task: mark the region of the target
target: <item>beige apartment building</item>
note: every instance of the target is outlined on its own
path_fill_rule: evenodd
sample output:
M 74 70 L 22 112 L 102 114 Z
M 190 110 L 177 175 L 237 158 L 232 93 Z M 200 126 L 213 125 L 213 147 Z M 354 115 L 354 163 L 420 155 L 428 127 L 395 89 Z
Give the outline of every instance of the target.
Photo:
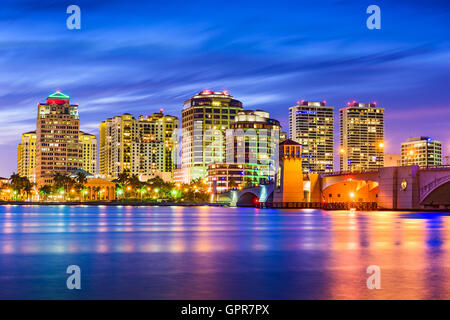
M 17 151 L 17 174 L 23 177 L 27 177 L 32 183 L 36 181 L 35 169 L 36 163 L 36 131 L 33 131 L 22 134 L 21 142 L 18 146 Z
M 126 113 L 122 115 L 107 119 L 100 124 L 99 138 L 99 172 L 107 178 L 114 179 L 118 177 L 120 173 L 136 174 L 142 177 L 153 176 L 163 172 L 168 173 L 172 176 L 173 171 L 177 165 L 178 135 L 178 118 L 173 116 L 163 114 L 161 109 L 161 113 L 155 113 L 150 116 L 141 116 L 137 119 L 130 114 Z
M 340 171 L 356 171 L 376 169 L 384 166 L 384 109 L 376 106 L 376 103 L 361 103 L 354 101 L 348 104 L 348 106 L 340 109 L 340 142 L 341 144 L 339 152 L 340 156 Z
M 97 137 L 94 135 L 80 131 L 79 140 L 81 145 L 82 161 L 82 169 L 87 172 L 94 174 L 98 173 L 97 172 Z
M 297 102 L 297 105 L 289 108 L 289 125 L 290 139 L 300 144 L 302 153 L 302 162 L 303 172 L 315 172 L 321 173 L 333 171 L 333 163 L 334 159 L 333 150 L 334 135 L 333 130 L 333 113 L 334 107 L 326 105 L 326 101 L 318 102 L 314 102 L 302 100 Z
M 426 136 L 419 137 L 414 137 L 410 138 L 405 142 L 401 144 L 401 162 L 402 166 L 417 165 L 421 167 L 436 166 L 442 165 L 442 142 L 438 141 Z

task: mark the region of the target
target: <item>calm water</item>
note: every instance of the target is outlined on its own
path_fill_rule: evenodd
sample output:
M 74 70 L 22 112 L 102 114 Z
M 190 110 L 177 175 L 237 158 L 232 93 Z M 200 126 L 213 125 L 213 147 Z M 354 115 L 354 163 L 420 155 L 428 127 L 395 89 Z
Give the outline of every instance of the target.
M 450 298 L 450 217 L 446 214 L 429 213 L 357 212 L 306 210 L 262 210 L 250 208 L 166 207 L 24 206 L 0 206 L 0 298 L 75 299 L 119 298 L 134 299 L 360 299 L 401 298 L 409 299 Z M 73 264 L 79 265 L 82 273 L 82 290 L 66 290 L 66 267 Z M 381 269 L 381 290 L 368 290 L 366 286 L 366 267 L 377 264 Z

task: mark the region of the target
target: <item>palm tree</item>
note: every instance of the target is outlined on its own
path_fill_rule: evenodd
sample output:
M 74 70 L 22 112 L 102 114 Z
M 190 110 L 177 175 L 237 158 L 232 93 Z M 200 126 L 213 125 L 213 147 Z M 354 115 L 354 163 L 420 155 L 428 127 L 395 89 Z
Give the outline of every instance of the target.
M 39 188 L 39 194 L 43 196 L 46 200 L 48 196 L 49 194 L 50 196 L 51 190 L 52 189 L 50 185 L 44 185 Z
M 129 177 L 128 173 L 124 172 L 123 172 L 118 175 L 118 182 L 123 185 L 127 184 Z
M 138 175 L 136 174 L 134 174 L 128 178 L 128 182 L 129 186 L 131 186 L 134 190 L 137 197 L 140 187 L 141 189 L 142 183 L 139 179 Z
M 34 186 L 34 183 L 31 183 L 27 177 L 23 177 L 23 190 L 25 193 L 27 197 L 27 199 L 30 199 L 30 196 Z
M 68 193 L 71 188 L 75 183 L 75 181 L 66 174 L 62 174 L 57 172 L 53 175 L 54 186 L 56 190 L 60 190 L 60 193 L 64 194 L 64 198 L 65 200 L 65 195 Z
M 87 178 L 85 173 L 81 172 L 77 172 L 77 174 L 76 181 L 80 184 L 82 185 L 86 183 L 87 182 Z

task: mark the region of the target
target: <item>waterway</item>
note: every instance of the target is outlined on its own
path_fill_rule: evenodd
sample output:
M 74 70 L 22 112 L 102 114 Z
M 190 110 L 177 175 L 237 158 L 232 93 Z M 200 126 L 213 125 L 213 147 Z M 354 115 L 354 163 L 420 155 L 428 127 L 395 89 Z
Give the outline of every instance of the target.
M 450 214 L 419 212 L 365 212 L 207 207 L 53 206 L 10 206 L 0 206 L 0 298 L 41 299 L 376 299 L 450 299 Z M 68 290 L 66 286 L 67 275 L 66 270 L 69 265 L 78 265 L 81 270 L 81 290 Z M 366 268 L 371 265 L 379 266 L 381 271 L 381 290 L 368 290 Z

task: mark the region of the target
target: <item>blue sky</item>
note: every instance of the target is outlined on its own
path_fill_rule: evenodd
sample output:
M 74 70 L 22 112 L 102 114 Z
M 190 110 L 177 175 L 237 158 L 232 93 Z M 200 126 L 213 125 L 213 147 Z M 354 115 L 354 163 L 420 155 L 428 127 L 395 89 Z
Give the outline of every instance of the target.
M 8 1 L 3 1 L 0 16 L 0 176 L 9 176 L 16 168 L 16 147 L 22 133 L 35 129 L 36 105 L 58 89 L 72 97 L 72 102 L 80 104 L 81 130 L 97 134 L 99 121 L 126 111 L 135 115 L 154 113 L 163 107 L 166 113 L 179 116 L 184 101 L 202 89 L 227 90 L 248 109 L 265 109 L 282 122 L 284 130 L 288 131 L 288 108 L 298 100 L 325 100 L 337 110 L 349 101 L 375 102 L 386 108 L 386 152 L 399 153 L 399 144 L 410 136 L 427 135 L 443 141 L 445 154 L 450 154 L 450 2 L 446 1 L 282 1 L 85 1 Z M 66 25 L 66 7 L 75 3 L 81 7 L 81 30 L 67 30 Z M 381 30 L 366 29 L 366 9 L 371 3 L 381 7 Z

